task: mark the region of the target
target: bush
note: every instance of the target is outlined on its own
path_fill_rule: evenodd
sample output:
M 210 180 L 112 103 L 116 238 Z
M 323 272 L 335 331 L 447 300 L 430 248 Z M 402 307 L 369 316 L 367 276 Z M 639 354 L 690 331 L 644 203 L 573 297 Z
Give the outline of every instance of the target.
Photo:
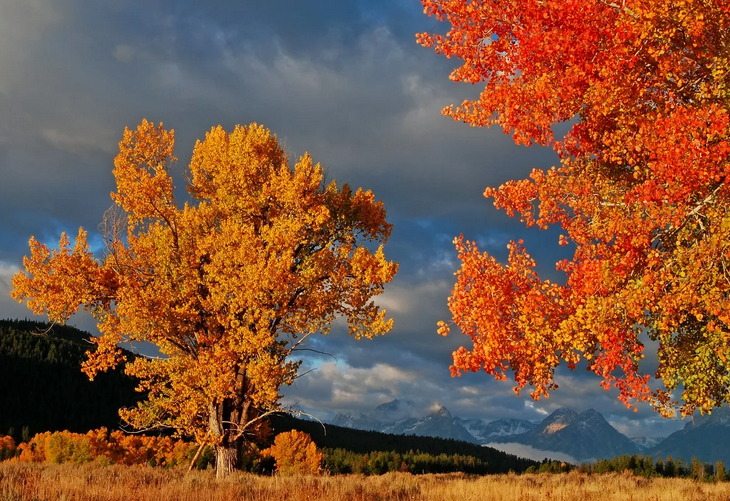
M 323 456 L 317 449 L 309 434 L 295 430 L 282 433 L 276 436 L 274 443 L 270 448 L 264 451 L 264 455 L 272 456 L 275 460 L 277 473 L 284 475 L 301 474 L 311 474 L 316 475 L 320 473 Z
M 15 441 L 12 436 L 0 436 L 0 461 L 14 457 L 15 457 L 16 453 L 16 446 Z

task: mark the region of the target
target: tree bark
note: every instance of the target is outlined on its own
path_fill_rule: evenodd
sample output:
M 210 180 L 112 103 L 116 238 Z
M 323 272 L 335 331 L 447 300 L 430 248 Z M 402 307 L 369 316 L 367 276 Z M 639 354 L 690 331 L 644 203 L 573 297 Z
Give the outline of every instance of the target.
M 227 446 L 224 445 L 216 446 L 216 478 L 219 479 L 225 478 L 235 471 L 239 469 L 241 456 L 239 444 L 235 443 Z

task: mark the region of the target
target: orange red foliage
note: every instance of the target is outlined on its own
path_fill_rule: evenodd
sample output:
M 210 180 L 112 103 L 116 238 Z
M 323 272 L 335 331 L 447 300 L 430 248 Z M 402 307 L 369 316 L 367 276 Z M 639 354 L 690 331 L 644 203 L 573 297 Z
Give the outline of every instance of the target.
M 561 362 L 572 368 L 582 361 L 603 379 L 604 387 L 616 386 L 624 403 L 649 400 L 659 412 L 670 415 L 680 402 L 682 412 L 707 411 L 728 401 L 730 393 L 730 213 L 730 3 L 716 0 L 497 0 L 486 2 L 467 0 L 422 0 L 426 13 L 450 24 L 447 34 L 419 34 L 418 42 L 463 63 L 450 75 L 453 80 L 485 85 L 479 99 L 446 108 L 443 113 L 474 126 L 500 125 L 520 144 L 552 145 L 561 158 L 560 166 L 484 191 L 496 206 L 530 226 L 563 228 L 558 244 L 574 246 L 574 256 L 556 264 L 568 277 L 563 286 L 538 277 L 535 262 L 521 242 L 511 242 L 508 263 L 501 264 L 462 237 L 454 240 L 462 264 L 449 304 L 455 324 L 474 341 L 473 349 L 462 348 L 454 353 L 453 373 L 482 370 L 503 379 L 507 370 L 514 372 L 517 392 L 529 384 L 536 399 L 555 388 L 554 369 Z M 665 388 L 652 389 L 640 366 L 648 338 L 658 343 L 659 366 L 655 375 Z M 562 138 L 554 138 L 555 124 L 572 121 L 572 129 Z M 448 334 L 449 325 L 441 322 L 438 332 Z

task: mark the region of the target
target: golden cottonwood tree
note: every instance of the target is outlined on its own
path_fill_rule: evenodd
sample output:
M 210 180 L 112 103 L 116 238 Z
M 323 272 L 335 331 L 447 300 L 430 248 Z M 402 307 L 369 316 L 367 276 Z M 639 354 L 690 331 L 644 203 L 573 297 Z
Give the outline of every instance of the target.
M 450 75 L 453 80 L 485 85 L 479 99 L 444 109 L 446 114 L 474 126 L 499 125 L 519 143 L 553 145 L 561 159 L 560 167 L 533 171 L 529 179 L 508 182 L 484 192 L 500 208 L 532 227 L 561 226 L 560 245 L 574 245 L 574 256 L 556 264 L 568 277 L 564 286 L 542 279 L 534 269 L 536 264 L 521 242 L 511 242 L 508 262 L 503 265 L 461 237 L 455 241 L 462 265 L 449 303 L 455 324 L 474 341 L 474 348 L 455 351 L 452 372 L 484 370 L 502 379 L 513 370 L 517 391 L 530 384 L 535 398 L 555 388 L 554 370 L 561 362 L 574 369 L 581 360 L 602 379 L 604 387 L 616 386 L 625 402 L 648 400 L 666 415 L 682 402 L 682 412 L 707 411 L 730 400 L 730 28 L 730 2 L 718 0 L 422 0 L 426 12 L 451 25 L 445 34 L 419 34 L 420 43 L 463 63 Z M 655 375 L 665 387 L 652 390 L 639 367 L 647 338 L 657 342 L 659 365 Z M 554 124 L 572 121 L 574 126 L 563 138 L 553 139 Z M 442 322 L 439 331 L 446 335 L 450 326 Z
M 50 249 L 32 238 L 24 269 L 13 278 L 12 296 L 37 314 L 46 314 L 53 321 L 63 322 L 81 308 L 96 316 L 101 334 L 82 369 L 91 377 L 121 362 L 118 342 L 141 341 L 154 343 L 166 357 L 157 359 L 138 358 L 126 367 L 128 373 L 140 379 L 139 389 L 148 393 L 148 400 L 120 413 L 127 422 L 138 428 L 167 427 L 217 447 L 217 474 L 222 477 L 239 465 L 242 442 L 255 433 L 266 413 L 278 408 L 280 386 L 292 382 L 299 364 L 289 357 L 305 338 L 314 333 L 327 333 L 333 320 L 342 316 L 356 340 L 387 333 L 393 324 L 372 300 L 397 272 L 397 264 L 386 260 L 382 247 L 391 232 L 382 203 L 375 201 L 372 192 L 323 184 L 323 170 L 305 154 L 292 169 L 275 136 L 261 125 L 237 126 L 231 134 L 216 126 L 194 147 L 187 183 L 191 201 L 181 205 L 175 202 L 169 169 L 173 160 L 174 133 L 144 120 L 135 130 L 125 129 L 114 164 L 117 190 L 110 195 L 115 203 L 102 224 L 106 247 L 103 256 L 95 257 L 89 249 L 85 230 L 80 229 L 73 246 L 64 233 L 58 249 Z

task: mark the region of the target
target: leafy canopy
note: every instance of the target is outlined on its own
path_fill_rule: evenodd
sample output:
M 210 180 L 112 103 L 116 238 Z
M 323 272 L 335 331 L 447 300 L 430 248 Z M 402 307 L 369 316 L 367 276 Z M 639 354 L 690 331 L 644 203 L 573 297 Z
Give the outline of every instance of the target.
M 371 192 L 323 184 L 323 170 L 305 154 L 292 169 L 275 136 L 261 125 L 237 126 L 230 134 L 216 126 L 194 147 L 187 182 L 190 200 L 180 205 L 175 200 L 170 168 L 173 160 L 174 133 L 144 120 L 135 130 L 125 129 L 114 164 L 117 190 L 110 195 L 116 205 L 106 214 L 102 227 L 107 250 L 98 258 L 90 251 L 85 230 L 80 229 L 73 246 L 64 233 L 58 249 L 50 249 L 32 238 L 24 269 L 13 278 L 13 297 L 38 314 L 46 314 L 53 321 L 63 322 L 81 308 L 95 315 L 102 335 L 94 340 L 98 349 L 89 352 L 84 369 L 91 378 L 121 361 L 118 344 L 129 340 L 155 344 L 165 357 L 157 359 L 138 358 L 126 367 L 128 373 L 141 379 L 140 388 L 149 397 L 136 408 L 124 410 L 121 417 L 137 427 L 169 427 L 200 440 L 231 446 L 252 432 L 266 413 L 278 407 L 280 385 L 293 381 L 298 365 L 289 355 L 311 333 L 327 333 L 336 317 L 345 319 L 354 338 L 369 338 L 389 332 L 393 324 L 372 300 L 395 275 L 398 264 L 387 261 L 382 250 L 391 230 L 382 205 Z
M 728 401 L 730 342 L 730 170 L 728 73 L 730 69 L 730 3 L 717 0 L 627 0 L 615 3 L 610 0 L 422 0 L 426 13 L 450 24 L 447 34 L 418 34 L 418 42 L 463 63 L 452 72 L 451 80 L 485 85 L 479 99 L 444 109 L 445 114 L 474 126 L 499 125 L 520 144 L 552 145 L 561 158 L 560 166 L 484 191 L 497 207 L 532 227 L 561 226 L 560 245 L 574 245 L 574 256 L 556 264 L 568 277 L 564 286 L 539 278 L 535 262 L 520 241 L 509 244 L 509 261 L 503 265 L 460 236 L 455 242 L 462 265 L 449 304 L 455 324 L 474 341 L 474 348 L 455 351 L 452 373 L 483 370 L 502 379 L 513 370 L 517 391 L 532 384 L 535 399 L 556 388 L 553 370 L 562 362 L 572 369 L 581 361 L 602 378 L 604 387 L 616 386 L 624 403 L 649 400 L 661 413 L 670 414 L 681 401 L 683 413 L 707 411 Z M 647 338 L 657 342 L 659 364 L 656 376 L 664 386 L 653 390 L 639 367 Z M 553 138 L 554 126 L 562 121 L 574 124 L 564 138 Z M 450 326 L 441 322 L 439 330 L 445 336 Z

